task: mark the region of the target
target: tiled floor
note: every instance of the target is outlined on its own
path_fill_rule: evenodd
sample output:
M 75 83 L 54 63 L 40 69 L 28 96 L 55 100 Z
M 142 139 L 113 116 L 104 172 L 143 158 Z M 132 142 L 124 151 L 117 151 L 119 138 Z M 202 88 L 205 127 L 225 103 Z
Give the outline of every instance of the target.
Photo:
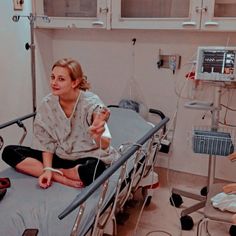
M 118 225 L 118 236 L 159 236 L 163 235 L 176 236 L 197 236 L 196 227 L 199 220 L 203 217 L 202 210 L 192 213 L 191 215 L 195 223 L 193 229 L 189 231 L 182 231 L 180 224 L 180 214 L 181 210 L 197 202 L 193 199 L 183 198 L 184 202 L 179 209 L 171 206 L 169 202 L 170 190 L 172 186 L 179 186 L 180 189 L 188 190 L 192 192 L 199 193 L 202 187 L 206 185 L 206 178 L 173 172 L 169 173 L 169 181 L 167 184 L 167 172 L 163 169 L 158 169 L 160 184 L 160 188 L 155 190 L 150 205 L 144 209 L 141 215 L 139 215 L 143 204 L 143 199 L 140 190 L 135 195 L 135 202 L 125 210 L 129 213 L 129 219 L 122 224 L 124 225 Z M 227 226 L 222 224 L 210 223 L 209 228 L 212 236 L 227 236 L 229 235 L 228 231 L 230 226 Z M 207 234 L 202 234 L 203 236 Z

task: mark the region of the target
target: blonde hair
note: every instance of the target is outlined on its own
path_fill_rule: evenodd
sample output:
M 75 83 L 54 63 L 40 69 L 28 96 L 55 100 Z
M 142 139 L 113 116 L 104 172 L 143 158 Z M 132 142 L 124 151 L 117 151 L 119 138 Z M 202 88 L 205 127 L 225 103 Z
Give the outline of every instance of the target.
M 53 71 L 54 67 L 62 67 L 67 69 L 72 80 L 74 81 L 77 79 L 81 80 L 80 81 L 78 87 L 80 89 L 84 91 L 85 91 L 91 88 L 89 81 L 88 83 L 87 78 L 83 73 L 82 68 L 80 64 L 80 63 L 73 59 L 68 58 L 64 58 L 55 62 L 53 66 L 52 65 L 52 69 Z

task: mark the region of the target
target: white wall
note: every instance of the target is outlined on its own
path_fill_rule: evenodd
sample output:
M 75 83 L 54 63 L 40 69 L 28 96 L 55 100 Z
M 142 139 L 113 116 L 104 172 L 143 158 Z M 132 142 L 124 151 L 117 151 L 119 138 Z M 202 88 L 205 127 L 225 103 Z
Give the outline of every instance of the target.
M 177 122 L 172 153 L 168 155 L 160 155 L 157 163 L 161 166 L 181 171 L 203 175 L 207 175 L 207 170 L 208 156 L 195 154 L 191 151 L 191 134 L 193 126 L 206 125 L 211 125 L 211 114 L 208 112 L 203 120 L 204 111 L 189 110 L 184 107 L 184 103 L 190 99 L 185 99 L 191 95 L 192 81 L 186 83 L 185 74 L 190 71 L 192 65 L 188 63 L 196 59 L 196 50 L 198 46 L 211 45 L 223 46 L 227 44 L 230 46 L 236 46 L 236 33 L 220 33 L 194 32 L 146 30 L 93 30 L 56 30 L 52 32 L 52 42 L 53 62 L 62 57 L 72 57 L 80 61 L 83 67 L 84 71 L 91 83 L 94 91 L 108 104 L 117 104 L 121 98 L 127 95 L 129 80 L 134 75 L 136 82 L 132 89 L 134 94 L 145 101 L 148 107 L 156 108 L 161 110 L 172 119 L 178 104 Z M 181 69 L 177 71 L 174 76 L 169 69 L 157 69 L 156 63 L 157 63 L 159 47 L 164 54 L 178 54 L 182 56 L 181 65 Z M 235 179 L 235 164 L 230 163 L 226 158 L 217 158 L 216 177 L 227 179 Z M 196 95 L 197 100 L 210 101 L 214 101 L 214 88 L 207 86 L 199 86 Z M 227 116 L 228 123 L 235 124 L 234 113 L 230 112 Z M 233 91 L 229 105 L 235 108 L 235 93 Z M 180 91 L 184 84 L 182 98 L 178 100 L 175 90 Z M 229 93 L 225 90 L 221 100 L 225 103 Z M 137 39 L 135 46 L 131 45 L 133 37 Z M 50 30 L 41 30 L 41 33 L 49 34 Z M 46 51 L 41 46 L 40 55 Z M 133 61 L 135 65 L 135 71 L 133 74 Z M 223 116 L 226 111 L 222 110 L 221 115 Z M 48 71 L 51 69 L 48 64 Z
M 27 15 L 30 11 L 31 7 L 30 0 L 25 0 L 24 9 L 23 11 L 13 11 L 13 1 L 5 0 L 0 0 L 0 46 L 1 58 L 0 69 L 1 73 L 0 86 L 0 94 L 1 98 L 0 111 L 0 125 L 8 121 L 32 112 L 32 97 L 30 63 L 30 51 L 25 50 L 25 43 L 29 42 L 30 38 L 30 30 L 28 18 L 21 18 L 19 22 L 16 23 L 12 21 L 12 16 L 16 14 Z M 2 129 L 0 134 L 4 139 L 5 144 L 10 144 L 17 143 L 22 132 L 15 124 L 14 127 L 10 127 L 5 129 Z M 0 161 L 0 170 L 3 165 L 2 161 Z
M 191 68 L 189 62 L 195 59 L 197 47 L 201 45 L 223 45 L 236 46 L 236 33 L 220 33 L 144 30 L 113 30 L 109 31 L 103 30 L 50 30 L 36 29 L 35 35 L 36 39 L 36 67 L 37 89 L 37 103 L 48 91 L 48 80 L 51 66 L 54 61 L 62 57 L 72 57 L 80 61 L 85 73 L 92 84 L 94 92 L 98 94 L 107 104 L 117 104 L 122 97 L 126 96 L 128 81 L 134 75 L 136 83 L 135 87 L 139 94 L 134 95 L 143 99 L 148 106 L 162 110 L 165 114 L 171 118 L 176 110 L 178 99 L 174 90 L 180 91 L 181 87 L 185 84 L 182 96 L 187 97 L 191 92 L 191 82 L 185 83 L 185 75 Z M 24 49 L 24 44 L 30 40 L 29 23 L 27 19 L 22 19 L 17 23 L 12 22 L 11 18 L 14 13 L 11 0 L 0 1 L 0 17 L 1 23 L 0 32 L 1 42 L 5 42 L 0 45 L 2 58 L 0 66 L 2 76 L 0 82 L 1 98 L 5 103 L 0 104 L 0 122 L 2 123 L 14 118 L 32 112 L 31 80 L 30 69 L 30 52 Z M 181 171 L 203 175 L 207 175 L 207 166 L 208 160 L 207 155 L 194 154 L 191 149 L 191 133 L 193 125 L 210 125 L 210 114 L 206 113 L 206 118 L 202 120 L 203 112 L 184 108 L 184 104 L 188 99 L 180 98 L 178 104 L 177 122 L 172 153 L 168 155 L 160 155 L 158 161 L 159 165 Z M 165 54 L 179 54 L 182 58 L 181 67 L 174 76 L 169 69 L 156 69 L 159 48 Z M 217 158 L 216 177 L 235 180 L 235 164 L 230 163 L 226 158 Z M 4 138 L 6 144 L 16 143 L 21 133 L 17 128 L 1 129 L 1 134 Z M 212 88 L 204 86 L 197 93 L 197 99 L 212 101 L 213 95 Z M 29 1 L 25 0 L 24 11 L 18 13 L 26 16 L 30 11 Z M 233 92 L 228 106 L 235 107 L 235 92 Z M 228 122 L 234 124 L 234 112 L 227 115 Z M 226 90 L 223 95 L 223 102 L 227 103 L 228 93 Z M 135 50 L 132 44 L 132 37 L 137 39 Z M 133 73 L 133 62 L 135 62 L 135 73 Z M 222 118 L 225 113 L 223 109 L 221 114 Z M 3 165 L 1 161 L 0 168 Z M 135 51 L 135 59 L 133 56 Z

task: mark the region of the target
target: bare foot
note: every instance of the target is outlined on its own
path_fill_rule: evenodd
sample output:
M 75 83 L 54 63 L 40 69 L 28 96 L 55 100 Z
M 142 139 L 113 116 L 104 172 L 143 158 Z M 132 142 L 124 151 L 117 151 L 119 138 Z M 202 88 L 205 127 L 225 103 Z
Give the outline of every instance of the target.
M 231 193 L 236 191 L 236 183 L 231 183 L 229 184 L 228 184 L 224 186 L 223 187 L 223 191 L 226 193 Z
M 83 182 L 82 181 L 74 180 L 64 177 L 65 178 L 64 182 L 66 183 L 63 183 L 67 186 L 73 187 L 76 188 L 80 188 L 84 187 Z
M 54 173 L 53 176 L 53 180 L 64 185 L 76 188 L 80 188 L 84 187 L 83 182 L 80 180 L 79 179 L 75 180 L 69 178 L 64 175 L 64 176 L 57 174 L 59 173 Z
M 78 181 L 82 181 L 81 180 L 79 176 L 78 169 L 79 165 L 76 166 L 72 168 L 66 169 L 60 169 L 63 173 L 64 176 L 72 180 Z

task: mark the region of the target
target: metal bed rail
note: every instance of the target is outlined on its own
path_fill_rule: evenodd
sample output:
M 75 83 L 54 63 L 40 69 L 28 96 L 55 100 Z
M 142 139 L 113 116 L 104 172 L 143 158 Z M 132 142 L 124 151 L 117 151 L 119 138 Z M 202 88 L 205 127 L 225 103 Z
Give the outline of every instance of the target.
M 121 156 L 114 164 L 104 171 L 102 175 L 101 175 L 90 185 L 80 194 L 78 194 L 69 206 L 65 208 L 66 209 L 57 216 L 61 220 L 71 213 L 73 211 L 78 207 L 84 203 L 98 188 L 126 162 L 139 148 L 140 146 L 147 142 L 147 140 L 166 125 L 170 118 L 166 117 L 163 119 L 156 125 L 151 129 L 140 139 Z
M 22 121 L 23 121 L 30 118 L 34 117 L 36 114 L 36 112 L 34 112 L 26 115 L 12 120 L 4 123 L 0 125 L 0 129 L 1 129 L 5 128 L 14 124 L 16 124 L 21 128 L 25 131 L 24 132 L 19 142 L 20 146 L 23 143 L 24 139 L 27 134 L 27 130 L 25 126 Z M 1 135 L 0 138 L 0 151 L 1 149 L 2 148 L 4 144 L 4 141 Z
M 22 121 L 30 118 L 35 116 L 36 114 L 36 112 L 35 112 L 28 114 L 24 116 L 17 118 L 7 122 L 0 125 L 0 129 L 2 129 L 6 127 L 10 126 L 14 124 L 16 124 L 20 126 L 19 123 L 20 125 Z

